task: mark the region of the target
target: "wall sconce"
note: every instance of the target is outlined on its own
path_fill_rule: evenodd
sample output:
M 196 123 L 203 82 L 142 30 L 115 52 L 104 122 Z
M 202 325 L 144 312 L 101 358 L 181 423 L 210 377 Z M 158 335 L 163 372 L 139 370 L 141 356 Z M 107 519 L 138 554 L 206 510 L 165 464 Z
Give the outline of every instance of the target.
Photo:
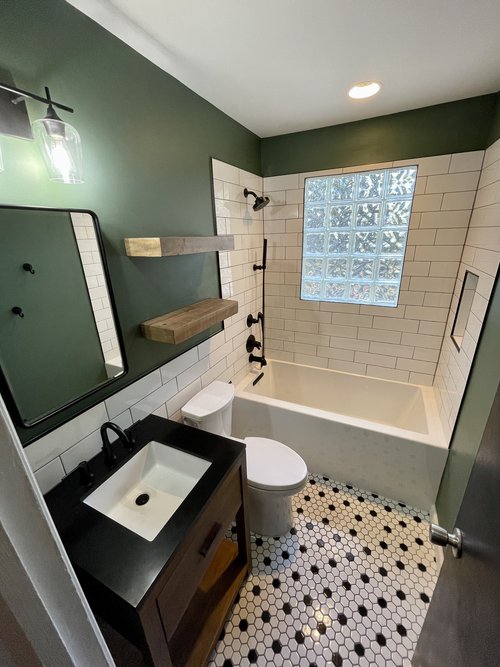
M 32 138 L 31 130 L 24 103 L 24 98 L 34 99 L 48 105 L 45 117 L 34 121 L 32 125 L 33 135 L 41 152 L 51 180 L 71 184 L 82 183 L 82 154 L 80 137 L 75 128 L 61 119 L 55 111 L 55 107 L 73 114 L 73 109 L 51 99 L 49 89 L 45 87 L 46 97 L 42 97 L 30 92 L 22 90 L 10 84 L 0 83 L 0 91 L 6 91 L 10 109 L 4 94 L 2 102 L 2 110 L 8 110 L 8 115 L 0 126 L 0 132 L 22 138 Z

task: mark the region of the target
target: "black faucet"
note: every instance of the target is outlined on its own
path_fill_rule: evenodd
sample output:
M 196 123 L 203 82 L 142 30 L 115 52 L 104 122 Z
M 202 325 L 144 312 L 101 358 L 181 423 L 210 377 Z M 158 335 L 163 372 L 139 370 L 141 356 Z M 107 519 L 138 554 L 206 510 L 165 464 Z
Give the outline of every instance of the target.
M 267 362 L 264 356 L 265 355 L 260 356 L 256 356 L 250 353 L 249 358 L 249 363 L 256 362 L 260 363 L 261 367 L 262 369 L 262 367 L 267 365 Z
M 127 434 L 117 425 L 112 422 L 105 422 L 101 427 L 100 431 L 103 444 L 102 450 L 104 451 L 105 461 L 111 468 L 115 465 L 117 458 L 113 450 L 107 434 L 108 429 L 112 430 L 118 437 L 129 452 L 133 449 L 135 442 L 132 436 Z

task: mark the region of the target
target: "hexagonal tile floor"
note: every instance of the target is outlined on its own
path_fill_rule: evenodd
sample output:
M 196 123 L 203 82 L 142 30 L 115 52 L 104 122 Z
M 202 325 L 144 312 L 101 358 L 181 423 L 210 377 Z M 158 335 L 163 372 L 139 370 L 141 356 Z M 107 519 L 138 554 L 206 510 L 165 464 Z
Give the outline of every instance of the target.
M 390 667 L 409 666 L 435 584 L 437 572 L 433 549 L 427 539 L 428 516 L 418 510 L 348 485 L 337 483 L 319 475 L 311 475 L 307 486 L 293 501 L 295 524 L 288 534 L 280 538 L 269 538 L 252 535 L 253 570 L 240 595 L 209 663 L 210 667 L 284 666 L 311 667 L 385 666 Z

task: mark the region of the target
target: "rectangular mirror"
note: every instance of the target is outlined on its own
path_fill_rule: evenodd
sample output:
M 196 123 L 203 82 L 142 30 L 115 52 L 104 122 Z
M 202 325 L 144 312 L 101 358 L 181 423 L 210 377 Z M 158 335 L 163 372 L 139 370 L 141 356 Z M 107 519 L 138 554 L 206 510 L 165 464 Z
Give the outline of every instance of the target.
M 24 425 L 31 426 L 113 381 L 125 372 L 125 360 L 121 336 L 116 325 L 117 321 L 97 218 L 93 212 L 0 206 L 0 304 L 0 359 L 2 391 Z

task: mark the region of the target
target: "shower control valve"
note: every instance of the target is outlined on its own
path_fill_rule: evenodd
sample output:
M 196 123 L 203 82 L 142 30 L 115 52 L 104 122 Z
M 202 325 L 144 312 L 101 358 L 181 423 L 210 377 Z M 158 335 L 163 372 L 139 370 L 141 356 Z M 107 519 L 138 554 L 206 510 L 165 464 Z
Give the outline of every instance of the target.
M 252 334 L 248 336 L 246 344 L 246 349 L 248 353 L 252 353 L 255 348 L 260 350 L 261 348 L 261 343 L 254 338 L 256 337 Z
M 259 312 L 256 319 L 250 313 L 247 317 L 246 324 L 247 322 L 247 327 L 251 327 L 253 324 L 257 324 L 259 321 L 263 322 L 264 318 L 263 312 Z

